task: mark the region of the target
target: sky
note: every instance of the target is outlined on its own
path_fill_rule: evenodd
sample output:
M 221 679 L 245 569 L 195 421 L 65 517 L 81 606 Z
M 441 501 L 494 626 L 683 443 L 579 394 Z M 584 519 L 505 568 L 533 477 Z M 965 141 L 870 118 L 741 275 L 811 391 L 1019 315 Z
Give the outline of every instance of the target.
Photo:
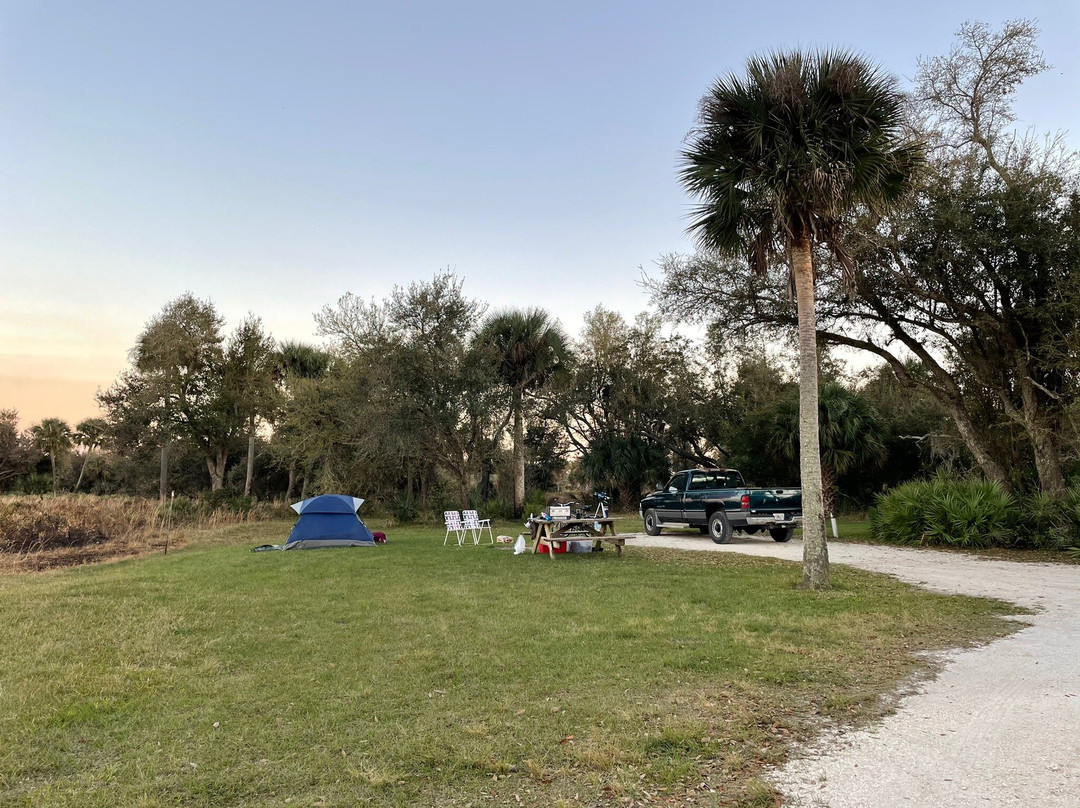
M 862 52 L 909 84 L 920 56 L 945 55 L 961 22 L 982 19 L 995 27 L 1019 15 L 1039 20 L 1048 70 L 1022 87 L 1016 106 L 1020 124 L 1042 131 L 1067 130 L 1072 149 L 1080 145 L 1080 2 L 915 0 L 904 3 L 832 2 L 469 2 L 71 2 L 0 2 L 0 409 L 16 408 L 26 426 L 50 416 L 74 422 L 97 413 L 94 393 L 114 381 L 145 323 L 170 300 L 187 291 L 213 301 L 231 329 L 250 311 L 277 338 L 317 342 L 313 314 L 347 292 L 381 300 L 393 289 L 450 268 L 464 279 L 464 292 L 495 307 L 541 306 L 575 334 L 585 312 L 602 304 L 631 318 L 649 303 L 639 281 L 663 254 L 693 250 L 685 231 L 690 203 L 677 181 L 679 153 L 701 97 L 716 76 L 741 69 L 749 55 L 776 48 L 842 46 Z

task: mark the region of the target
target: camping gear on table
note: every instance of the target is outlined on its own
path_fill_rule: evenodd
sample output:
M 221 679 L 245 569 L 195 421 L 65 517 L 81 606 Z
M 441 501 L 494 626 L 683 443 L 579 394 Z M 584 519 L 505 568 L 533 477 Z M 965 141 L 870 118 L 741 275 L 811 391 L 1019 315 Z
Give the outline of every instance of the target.
M 299 518 L 282 549 L 309 549 L 326 547 L 375 546 L 376 542 L 372 533 L 357 515 L 357 511 L 363 503 L 363 499 L 342 495 L 330 494 L 307 499 L 290 506 L 299 514 Z

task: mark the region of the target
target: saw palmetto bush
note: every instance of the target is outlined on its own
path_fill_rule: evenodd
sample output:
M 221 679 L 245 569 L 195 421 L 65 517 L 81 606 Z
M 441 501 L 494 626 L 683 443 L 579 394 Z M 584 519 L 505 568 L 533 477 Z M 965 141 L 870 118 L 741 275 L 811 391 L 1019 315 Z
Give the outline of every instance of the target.
M 966 548 L 1031 546 L 1031 538 L 1023 523 L 1023 512 L 1017 500 L 995 483 L 984 481 L 955 481 L 942 475 L 930 480 L 907 483 L 880 497 L 870 513 L 872 535 L 878 540 L 907 545 L 950 546 Z
M 1080 546 L 1080 486 L 1075 485 L 1066 490 L 1064 498 L 1056 499 L 1042 492 L 1037 492 L 1024 499 L 1021 520 L 1021 529 L 1033 547 L 1044 549 L 1058 549 Z

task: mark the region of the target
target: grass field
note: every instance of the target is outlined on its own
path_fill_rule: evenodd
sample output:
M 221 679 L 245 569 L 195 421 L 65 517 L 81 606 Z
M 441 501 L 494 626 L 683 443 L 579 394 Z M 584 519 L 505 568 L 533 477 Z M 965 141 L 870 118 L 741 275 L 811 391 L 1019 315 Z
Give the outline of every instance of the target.
M 375 548 L 253 554 L 249 547 L 283 540 L 289 525 L 265 522 L 190 536 L 182 552 L 72 569 L 0 577 L 0 806 L 411 806 L 772 805 L 773 793 L 757 779 L 764 767 L 784 759 L 790 744 L 829 721 L 856 722 L 880 709 L 878 696 L 918 669 L 917 651 L 985 639 L 1011 630 L 1001 603 L 927 594 L 882 577 L 837 567 L 829 593 L 800 592 L 797 565 L 730 554 L 680 553 L 639 547 L 550 559 L 492 547 L 442 548 L 442 529 L 391 528 L 387 545 Z

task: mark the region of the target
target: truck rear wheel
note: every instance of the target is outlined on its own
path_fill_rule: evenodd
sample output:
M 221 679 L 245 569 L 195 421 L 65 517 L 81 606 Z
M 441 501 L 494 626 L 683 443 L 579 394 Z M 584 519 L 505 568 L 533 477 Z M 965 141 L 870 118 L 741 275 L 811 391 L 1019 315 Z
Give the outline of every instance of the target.
M 726 544 L 731 540 L 733 529 L 723 510 L 720 510 L 713 513 L 709 518 L 708 526 L 709 534 L 713 541 L 718 544 Z
M 658 536 L 661 532 L 661 528 L 658 522 L 655 510 L 653 509 L 648 509 L 644 515 L 644 522 L 645 532 L 650 536 Z
M 774 541 L 784 543 L 782 542 L 787 542 L 791 539 L 793 532 L 793 527 L 787 527 L 785 528 L 773 528 L 769 531 Z

